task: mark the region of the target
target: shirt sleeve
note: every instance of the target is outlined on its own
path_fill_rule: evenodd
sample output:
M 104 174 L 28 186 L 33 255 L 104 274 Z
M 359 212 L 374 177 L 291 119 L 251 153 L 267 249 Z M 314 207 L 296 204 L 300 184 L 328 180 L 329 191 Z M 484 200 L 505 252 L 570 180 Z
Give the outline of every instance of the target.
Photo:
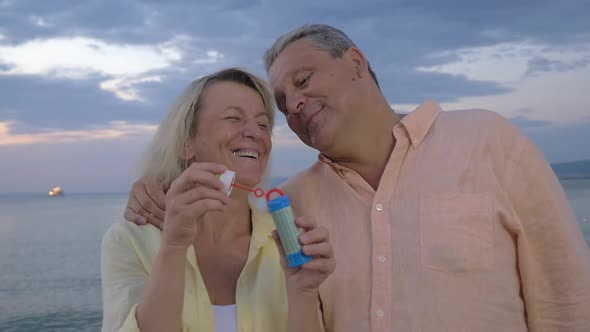
M 522 291 L 526 307 L 528 326 L 531 331 L 590 331 L 590 252 L 584 239 L 578 223 L 562 187 L 554 172 L 541 153 L 528 138 L 521 135 L 515 147 L 513 160 L 507 164 L 507 183 L 508 193 L 517 219 L 521 227 L 517 240 L 518 267 L 520 274 Z
M 108 230 L 103 239 L 101 251 L 101 270 L 103 305 L 102 332 L 119 331 L 140 331 L 136 319 L 136 307 L 147 279 L 148 275 L 130 239 L 124 234 L 122 226 L 116 223 Z

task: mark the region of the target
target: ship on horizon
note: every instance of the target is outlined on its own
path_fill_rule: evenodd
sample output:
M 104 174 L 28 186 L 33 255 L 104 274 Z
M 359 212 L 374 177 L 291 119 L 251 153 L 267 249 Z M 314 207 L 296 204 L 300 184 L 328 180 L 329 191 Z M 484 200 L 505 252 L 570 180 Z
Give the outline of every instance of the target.
M 52 197 L 63 196 L 64 194 L 63 190 L 59 187 L 56 187 L 51 190 L 50 189 L 49 193 L 48 193 L 50 197 Z

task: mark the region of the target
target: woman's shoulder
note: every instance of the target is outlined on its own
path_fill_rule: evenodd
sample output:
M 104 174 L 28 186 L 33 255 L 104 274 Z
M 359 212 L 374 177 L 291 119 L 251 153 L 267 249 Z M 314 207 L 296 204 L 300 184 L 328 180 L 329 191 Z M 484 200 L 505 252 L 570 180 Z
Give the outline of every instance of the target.
M 113 223 L 103 236 L 103 246 L 108 245 L 130 245 L 137 248 L 144 247 L 159 246 L 160 243 L 161 233 L 159 229 L 152 225 L 137 225 L 131 222 L 125 221 Z

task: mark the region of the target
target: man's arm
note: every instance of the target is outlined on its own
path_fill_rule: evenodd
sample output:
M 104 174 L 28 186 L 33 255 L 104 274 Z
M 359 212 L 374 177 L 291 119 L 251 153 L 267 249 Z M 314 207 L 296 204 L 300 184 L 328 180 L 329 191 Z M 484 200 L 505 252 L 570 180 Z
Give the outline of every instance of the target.
M 528 138 L 520 136 L 520 142 L 515 145 L 514 156 L 518 156 L 507 164 L 507 182 L 508 192 L 517 220 L 522 225 L 517 241 L 519 269 L 527 314 L 528 326 L 531 331 L 590 331 L 590 253 L 570 205 L 558 179 L 541 153 Z

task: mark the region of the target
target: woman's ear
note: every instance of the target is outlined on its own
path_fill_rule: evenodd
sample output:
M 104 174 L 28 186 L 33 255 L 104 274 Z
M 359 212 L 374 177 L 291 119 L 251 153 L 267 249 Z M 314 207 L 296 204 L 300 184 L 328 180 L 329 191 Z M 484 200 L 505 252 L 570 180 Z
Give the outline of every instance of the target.
M 190 142 L 189 142 L 185 144 L 183 154 L 181 157 L 188 162 L 193 159 L 194 159 L 195 155 Z

